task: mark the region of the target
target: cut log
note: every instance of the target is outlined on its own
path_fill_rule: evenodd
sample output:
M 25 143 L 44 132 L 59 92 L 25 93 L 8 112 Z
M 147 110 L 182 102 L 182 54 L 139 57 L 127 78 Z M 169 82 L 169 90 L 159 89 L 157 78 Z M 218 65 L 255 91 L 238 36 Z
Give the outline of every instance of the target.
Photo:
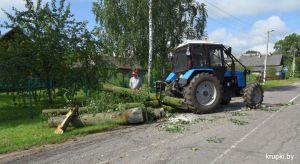
M 110 123 L 125 124 L 136 124 L 143 123 L 144 121 L 142 108 L 135 108 L 122 112 L 100 113 L 94 114 L 83 114 L 79 116 L 74 117 L 71 121 L 72 125 L 76 127 L 101 124 L 112 122 Z M 48 120 L 48 126 L 51 127 L 56 127 L 56 126 L 61 124 L 61 122 L 64 122 L 65 117 L 59 116 L 55 117 L 50 117 Z
M 144 122 L 143 111 L 141 108 L 135 108 L 131 109 L 126 112 L 125 113 L 125 120 L 126 120 L 128 124 L 137 124 L 142 123 Z
M 176 98 L 167 96 L 165 96 L 160 100 L 163 105 L 171 106 L 171 107 L 183 109 L 187 109 L 187 108 L 186 104 L 185 104 L 183 99 Z M 106 84 L 104 85 L 103 86 L 103 90 L 106 91 L 115 93 L 120 94 L 125 94 L 129 95 L 136 94 L 142 91 L 128 89 L 126 88 L 119 87 L 107 84 Z M 156 95 L 152 93 L 148 93 L 148 100 L 157 100 Z
M 42 110 L 42 116 L 47 118 L 53 116 L 65 115 L 66 114 L 70 111 L 70 108 L 64 108 L 60 109 L 46 109 Z M 81 108 L 80 107 L 79 113 L 81 114 L 86 113 L 88 112 L 87 108 L 83 108 L 85 107 Z
M 65 116 L 51 116 L 53 117 L 49 117 L 48 120 L 48 126 L 52 128 L 52 127 L 56 127 L 64 120 Z
M 58 127 L 56 128 L 55 133 L 56 134 L 63 134 L 66 129 L 71 121 L 72 121 L 73 117 L 78 114 L 79 106 L 74 107 L 76 108 L 70 110 L 67 114 L 64 119 Z
M 148 101 L 144 102 L 144 105 L 148 107 L 159 108 L 160 106 L 160 104 L 158 100 L 151 100 L 153 101 Z
M 75 127 L 87 126 L 92 125 L 97 125 L 105 123 L 114 123 L 122 125 L 131 124 L 138 124 L 143 123 L 148 120 L 153 120 L 161 118 L 165 116 L 165 111 L 161 108 L 154 109 L 150 108 L 146 110 L 145 110 L 141 108 L 135 108 L 122 112 L 103 113 L 91 114 L 83 114 L 79 116 L 74 116 L 72 120 L 71 119 L 71 124 Z M 50 117 L 48 120 L 48 126 L 52 128 L 57 126 L 61 124 L 61 122 L 63 122 L 65 118 L 64 116 L 57 116 L 55 117 Z
M 62 115 L 60 116 L 53 116 L 48 118 L 48 126 L 52 128 L 55 127 L 59 126 L 63 121 L 65 118 L 66 117 Z M 71 125 L 74 127 L 79 128 L 79 127 L 83 127 L 84 125 L 77 115 L 75 115 L 71 121 Z
M 68 113 L 70 109 L 71 108 L 64 108 L 62 109 L 45 109 L 42 111 L 42 115 L 44 118 L 48 118 L 54 116 L 64 115 Z M 123 104 L 117 104 L 112 107 L 113 108 L 119 110 L 117 111 L 122 111 L 133 108 L 144 108 L 145 106 L 144 104 L 140 103 L 127 103 Z M 79 114 L 82 114 L 89 113 L 88 108 L 84 107 L 83 107 L 79 109 Z

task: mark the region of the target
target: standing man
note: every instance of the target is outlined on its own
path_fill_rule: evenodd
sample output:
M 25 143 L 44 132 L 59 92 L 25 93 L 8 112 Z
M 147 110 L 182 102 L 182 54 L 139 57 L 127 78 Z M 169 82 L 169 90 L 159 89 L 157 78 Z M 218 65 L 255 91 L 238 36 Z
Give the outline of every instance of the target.
M 132 77 L 130 78 L 129 87 L 134 90 L 136 90 L 140 89 L 142 85 L 140 77 L 138 75 L 138 70 L 136 69 L 135 68 L 132 72 Z

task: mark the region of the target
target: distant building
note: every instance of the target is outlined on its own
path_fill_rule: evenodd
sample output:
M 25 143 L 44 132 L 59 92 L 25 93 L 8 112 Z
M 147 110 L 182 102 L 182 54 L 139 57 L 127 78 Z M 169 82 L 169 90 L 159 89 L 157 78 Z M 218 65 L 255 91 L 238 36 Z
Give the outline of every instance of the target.
M 261 55 L 260 53 L 256 54 L 246 54 L 241 56 L 239 60 L 241 61 L 241 63 L 250 69 L 254 74 L 261 75 L 263 74 L 264 68 L 265 55 Z M 283 68 L 283 56 L 281 55 L 268 55 L 267 60 L 267 67 L 268 69 L 272 68 L 276 70 L 276 75 L 280 76 L 282 72 Z
M 6 42 L 13 40 L 14 40 L 17 35 L 24 36 L 26 36 L 23 32 L 19 27 L 14 27 L 16 28 L 13 28 L 8 31 L 2 35 L 0 37 L 0 41 L 3 42 L 3 41 Z

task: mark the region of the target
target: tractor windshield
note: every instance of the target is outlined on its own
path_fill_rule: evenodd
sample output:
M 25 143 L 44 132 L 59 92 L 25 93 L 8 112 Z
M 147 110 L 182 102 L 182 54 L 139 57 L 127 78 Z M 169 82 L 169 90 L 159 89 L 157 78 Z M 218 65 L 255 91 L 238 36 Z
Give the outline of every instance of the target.
M 186 51 L 187 53 L 187 46 L 185 46 L 180 48 L 179 48 L 175 51 L 173 59 L 173 71 L 176 72 L 183 72 L 187 70 L 187 64 L 188 66 Z
M 193 67 L 198 68 L 208 67 L 208 58 L 204 48 L 202 45 L 194 45 L 192 50 L 193 66 Z

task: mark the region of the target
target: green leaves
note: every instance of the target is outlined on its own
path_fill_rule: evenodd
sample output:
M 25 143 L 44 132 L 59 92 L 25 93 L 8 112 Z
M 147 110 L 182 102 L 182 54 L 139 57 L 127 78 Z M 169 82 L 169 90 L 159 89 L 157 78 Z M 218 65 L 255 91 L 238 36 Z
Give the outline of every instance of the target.
M 284 65 L 290 66 L 289 67 L 289 71 L 291 71 L 292 65 L 293 55 L 295 52 L 296 58 L 296 65 L 299 65 L 300 63 L 300 35 L 294 33 L 287 36 L 283 39 L 276 42 L 274 48 L 276 51 L 276 53 L 282 54 L 284 59 Z M 296 67 L 297 71 L 300 72 L 300 67 Z
M 18 32 L 14 32 L 11 37 L 4 41 L 1 49 L 1 59 L 0 63 L 9 63 L 12 61 L 18 61 L 18 66 L 11 64 L 6 67 L 8 76 L 16 74 L 13 83 L 17 83 L 21 79 L 27 79 L 29 74 L 25 72 L 31 72 L 31 76 L 43 80 L 48 84 L 47 86 L 49 101 L 52 102 L 52 88 L 64 88 L 71 92 L 79 90 L 80 87 L 90 88 L 98 85 L 100 77 L 105 79 L 106 72 L 100 67 L 103 67 L 101 56 L 100 48 L 92 32 L 86 30 L 86 22 L 80 22 L 75 20 L 70 8 L 70 4 L 66 4 L 65 0 L 53 0 L 50 2 L 45 2 L 38 0 L 37 3 L 33 3 L 33 0 L 26 0 L 25 10 L 19 11 L 13 8 L 13 13 L 6 13 L 8 20 L 2 26 L 9 28 L 13 27 L 19 29 Z M 1 78 L 4 73 L 0 71 L 0 78 Z M 51 87 L 50 82 L 53 82 Z M 25 71 L 18 71 L 20 70 L 27 70 Z
M 148 24 L 148 8 L 149 10 L 148 0 L 142 0 L 138 1 L 134 0 L 99 0 L 93 3 L 93 11 L 99 24 L 97 29 L 103 45 L 105 53 L 109 55 L 115 55 L 118 57 L 127 59 L 130 63 L 138 62 L 146 67 L 146 64 L 148 60 L 148 37 L 149 33 Z M 157 78 L 161 78 L 162 73 L 167 64 L 167 55 L 169 51 L 181 42 L 184 36 L 186 28 L 191 26 L 195 28 L 197 37 L 199 38 L 205 34 L 205 31 L 207 14 L 204 3 L 203 5 L 193 0 L 187 0 L 183 1 L 179 0 L 165 0 L 167 1 L 153 0 L 153 7 L 154 51 L 153 49 L 155 68 L 154 74 L 155 72 Z M 166 45 L 168 41 L 171 41 L 171 47 L 168 49 Z
M 291 52 L 292 47 L 293 47 L 297 50 L 297 54 L 299 54 L 300 52 L 300 35 L 294 33 L 292 34 L 291 34 L 287 36 L 283 39 L 276 42 L 274 47 L 277 52 L 282 53 L 286 55 Z

